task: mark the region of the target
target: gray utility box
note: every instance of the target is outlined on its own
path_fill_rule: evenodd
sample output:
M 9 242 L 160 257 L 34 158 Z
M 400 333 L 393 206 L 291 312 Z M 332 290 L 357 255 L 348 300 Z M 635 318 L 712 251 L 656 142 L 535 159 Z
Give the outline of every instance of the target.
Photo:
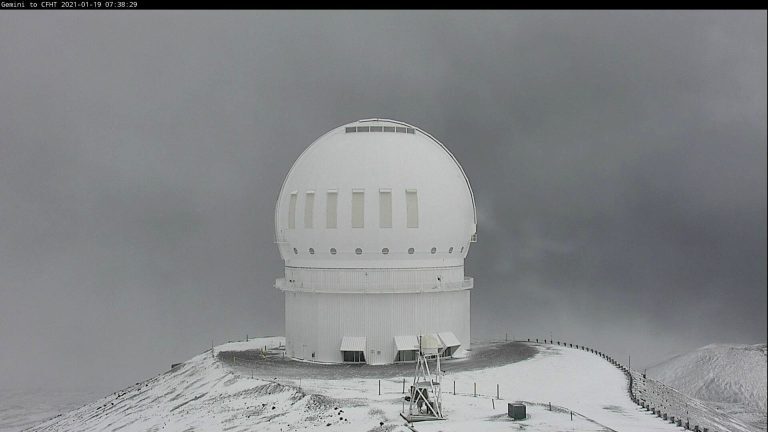
M 508 416 L 515 420 L 521 420 L 526 418 L 526 406 L 523 404 L 516 404 L 508 403 Z

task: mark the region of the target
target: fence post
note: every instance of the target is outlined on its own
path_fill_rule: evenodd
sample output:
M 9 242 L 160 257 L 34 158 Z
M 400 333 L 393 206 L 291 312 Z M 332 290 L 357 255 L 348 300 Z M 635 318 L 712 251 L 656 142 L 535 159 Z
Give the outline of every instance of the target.
M 404 394 L 405 386 L 405 379 L 404 377 L 402 384 L 402 394 Z
M 494 399 L 491 399 L 492 403 L 492 407 L 495 411 L 495 404 Z
M 476 389 L 476 381 L 474 384 L 474 391 L 473 396 L 475 397 L 477 396 Z
M 499 384 L 496 385 L 497 391 L 497 399 L 500 399 L 499 394 Z
M 456 383 L 454 379 L 453 381 L 453 392 L 455 396 L 456 394 Z
M 378 395 L 381 395 L 381 380 L 378 380 Z
M 551 402 L 547 403 L 549 404 L 549 411 L 552 411 Z

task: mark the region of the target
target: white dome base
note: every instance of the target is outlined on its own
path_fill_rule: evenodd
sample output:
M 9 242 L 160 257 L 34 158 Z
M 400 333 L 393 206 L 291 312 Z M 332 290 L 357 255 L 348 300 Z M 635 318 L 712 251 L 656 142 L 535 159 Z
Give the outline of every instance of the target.
M 384 294 L 360 293 L 351 294 L 333 293 L 285 292 L 286 340 L 286 355 L 294 358 L 313 361 L 339 363 L 344 361 L 341 349 L 344 338 L 364 338 L 364 349 L 365 362 L 369 364 L 386 364 L 395 362 L 397 354 L 395 336 L 411 336 L 452 333 L 464 349 L 469 347 L 470 329 L 470 289 L 458 291 Z

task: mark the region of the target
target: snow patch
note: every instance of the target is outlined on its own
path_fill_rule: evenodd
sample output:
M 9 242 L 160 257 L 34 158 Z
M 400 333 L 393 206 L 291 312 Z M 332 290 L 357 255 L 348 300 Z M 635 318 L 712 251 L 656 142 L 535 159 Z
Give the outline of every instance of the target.
M 690 352 L 674 357 L 648 369 L 647 376 L 662 382 L 689 396 L 705 401 L 735 417 L 757 426 L 762 429 L 766 430 L 766 402 L 768 395 L 766 383 L 768 379 L 766 371 L 766 344 L 750 345 L 722 344 L 711 344 Z

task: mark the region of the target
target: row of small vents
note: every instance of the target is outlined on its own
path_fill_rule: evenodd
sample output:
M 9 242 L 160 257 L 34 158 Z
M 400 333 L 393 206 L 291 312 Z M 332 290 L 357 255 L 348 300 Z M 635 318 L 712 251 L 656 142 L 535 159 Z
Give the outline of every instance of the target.
M 355 248 L 355 255 L 362 255 L 364 251 L 360 248 Z M 383 248 L 380 252 L 384 255 L 388 255 L 390 252 L 389 248 Z M 337 249 L 331 247 L 329 251 L 331 255 L 337 255 Z M 430 251 L 431 254 L 437 254 L 437 247 L 432 247 Z M 411 255 L 415 253 L 415 248 L 409 248 L 407 252 Z M 316 254 L 314 248 L 309 248 L 308 251 L 310 255 Z M 450 247 L 448 250 L 448 254 L 452 254 L 454 250 L 454 247 Z M 294 247 L 293 251 L 295 255 L 298 255 L 298 249 Z M 463 253 L 465 248 L 463 245 L 460 249 L 459 253 Z
M 381 132 L 400 133 L 415 134 L 415 129 L 406 127 L 384 126 L 354 126 L 345 128 L 345 133 L 368 132 Z

